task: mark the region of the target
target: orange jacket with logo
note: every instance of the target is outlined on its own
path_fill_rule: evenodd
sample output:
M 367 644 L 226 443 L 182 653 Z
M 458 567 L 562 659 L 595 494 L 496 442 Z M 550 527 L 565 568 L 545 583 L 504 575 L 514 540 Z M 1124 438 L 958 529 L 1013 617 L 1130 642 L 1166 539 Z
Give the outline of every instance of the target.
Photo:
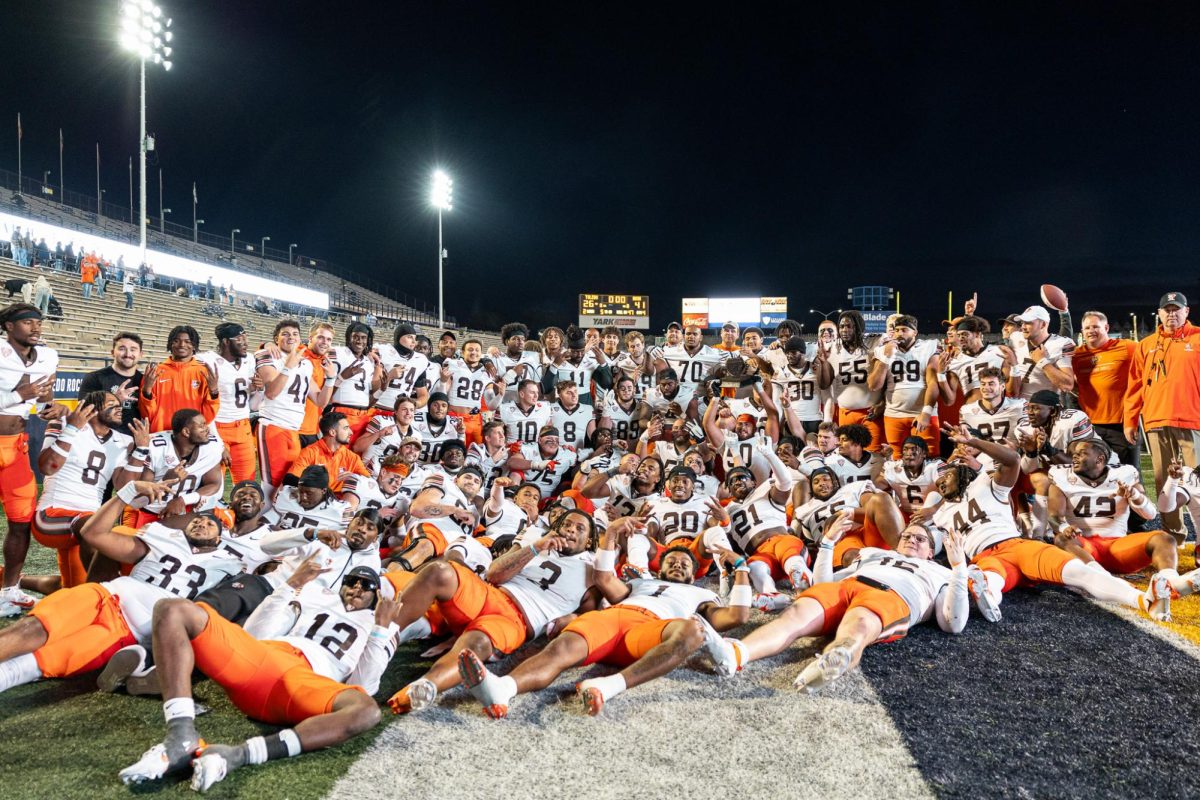
M 170 429 L 171 418 L 176 411 L 187 408 L 197 409 L 211 424 L 219 407 L 219 399 L 210 398 L 207 383 L 207 369 L 203 363 L 193 358 L 186 362 L 176 362 L 169 359 L 159 363 L 154 386 L 149 387 L 152 397 L 148 399 L 143 394 L 139 394 L 139 409 L 142 417 L 146 419 L 152 433 Z
M 336 493 L 342 491 L 343 481 L 340 476 L 344 471 L 368 477 L 372 474 L 367 470 L 360 456 L 352 451 L 349 446 L 342 446 L 335 452 L 331 452 L 324 439 L 320 440 L 303 448 L 289 470 L 290 474 L 299 477 L 308 466 L 319 465 L 326 467 L 330 478 L 330 490 Z
M 1133 355 L 1124 405 L 1124 427 L 1135 427 L 1140 413 L 1146 431 L 1168 426 L 1200 430 L 1200 327 L 1186 323 L 1173 336 L 1166 334 L 1160 325 L 1156 333 L 1141 339 Z
M 1124 411 L 1124 399 L 1127 387 L 1130 365 L 1135 355 L 1137 344 L 1131 340 L 1110 338 L 1102 347 L 1094 350 L 1085 346 L 1076 348 L 1071 355 L 1073 372 L 1076 378 L 1079 406 L 1094 424 L 1118 425 L 1123 423 Z

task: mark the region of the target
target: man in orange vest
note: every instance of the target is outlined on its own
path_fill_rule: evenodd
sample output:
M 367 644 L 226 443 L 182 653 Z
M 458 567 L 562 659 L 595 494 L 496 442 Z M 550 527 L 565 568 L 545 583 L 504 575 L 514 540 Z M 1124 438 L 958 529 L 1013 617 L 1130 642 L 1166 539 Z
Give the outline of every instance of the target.
M 84 258 L 81 265 L 81 274 L 82 294 L 84 298 L 90 298 L 99 270 L 97 263 L 97 258 L 94 252 L 89 252 Z
M 1188 322 L 1188 302 L 1184 293 L 1172 291 L 1162 296 L 1158 310 L 1159 324 L 1156 331 L 1139 342 L 1130 367 L 1129 379 L 1124 401 L 1124 432 L 1127 442 L 1136 442 L 1139 415 L 1147 436 L 1154 469 L 1156 489 L 1161 493 L 1172 460 L 1194 469 L 1200 449 L 1200 357 L 1200 328 Z M 1182 542 L 1186 532 L 1178 509 L 1162 514 L 1164 528 Z

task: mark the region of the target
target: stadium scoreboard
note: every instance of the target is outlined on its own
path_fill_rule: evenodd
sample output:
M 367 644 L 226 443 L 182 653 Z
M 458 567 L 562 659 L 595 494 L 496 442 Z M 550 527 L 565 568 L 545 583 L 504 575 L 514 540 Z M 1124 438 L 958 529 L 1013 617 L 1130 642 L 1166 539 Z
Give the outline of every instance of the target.
M 628 329 L 648 329 L 650 325 L 648 296 L 641 295 L 592 294 L 587 293 L 579 295 L 579 326 L 584 328 L 610 326 Z

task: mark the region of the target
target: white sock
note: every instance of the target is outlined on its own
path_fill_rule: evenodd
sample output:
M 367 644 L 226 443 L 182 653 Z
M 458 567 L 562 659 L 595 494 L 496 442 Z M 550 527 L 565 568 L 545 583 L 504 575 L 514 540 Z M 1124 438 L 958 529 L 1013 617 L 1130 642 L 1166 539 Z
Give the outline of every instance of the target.
M 1092 561 L 1085 563 L 1087 567 L 1097 572 L 1106 575 L 1111 574 L 1103 567 L 1099 561 Z
M 195 706 L 192 697 L 181 697 L 167 700 L 163 703 L 163 708 L 165 720 L 169 723 L 174 719 L 181 718 L 195 718 Z
M 1194 570 L 1182 576 L 1178 575 L 1177 570 L 1172 569 L 1160 571 L 1167 575 L 1172 588 L 1182 596 L 1188 596 L 1194 592 L 1192 581 L 1200 570 Z
M 35 657 L 31 654 L 26 654 L 0 662 L 0 692 L 21 685 L 37 681 L 43 676 Z
M 495 674 L 488 670 L 485 675 L 484 682 L 489 684 L 489 691 L 499 704 L 508 704 L 518 693 L 517 685 L 514 679 L 508 675 L 500 676 Z
M 1038 494 L 1032 495 L 1031 509 L 1035 535 L 1040 538 L 1045 536 L 1048 513 L 1048 497 Z
M 420 617 L 398 633 L 398 644 L 402 644 L 409 641 L 426 638 L 432 634 L 432 629 L 428 620 L 424 617 Z
M 626 550 L 626 559 L 628 563 L 637 568 L 644 570 L 648 569 L 650 545 L 650 541 L 644 534 L 634 534 L 627 539 Z
M 1081 589 L 1093 598 L 1101 601 L 1118 603 L 1136 609 L 1140 608 L 1139 599 L 1143 595 L 1142 591 L 1123 580 L 1107 574 L 1102 574 L 1086 567 L 1078 558 L 1064 565 L 1062 577 L 1064 584 Z
M 770 593 L 776 591 L 776 586 L 771 574 L 770 567 L 765 563 L 761 561 L 749 561 L 748 565 L 750 572 L 750 578 L 753 589 L 757 593 Z
M 784 571 L 789 575 L 794 571 L 803 571 L 807 566 L 807 560 L 802 556 L 797 555 L 789 558 L 783 564 Z
M 589 679 L 581 682 L 580 688 L 593 688 L 598 690 L 606 701 L 614 697 L 622 692 L 627 688 L 624 677 L 619 673 L 616 674 Z

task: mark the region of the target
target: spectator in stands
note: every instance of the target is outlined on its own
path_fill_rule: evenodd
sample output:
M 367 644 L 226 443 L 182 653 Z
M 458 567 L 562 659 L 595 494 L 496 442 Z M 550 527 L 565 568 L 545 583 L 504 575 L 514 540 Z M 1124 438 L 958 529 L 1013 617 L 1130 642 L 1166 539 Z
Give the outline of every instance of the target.
M 122 288 L 125 298 L 125 309 L 133 309 L 134 295 L 134 289 L 135 281 L 132 273 L 127 273 L 124 275 Z
M 92 295 L 92 291 L 99 271 L 98 264 L 98 260 L 93 252 L 88 252 L 84 257 L 81 267 L 80 275 L 80 279 L 82 287 L 82 296 L 89 299 Z
M 137 369 L 143 350 L 143 341 L 138 334 L 130 332 L 120 332 L 112 339 L 111 364 L 101 369 L 86 374 L 81 381 L 78 394 L 80 398 L 94 391 L 111 392 L 122 404 L 122 425 L 115 428 L 123 433 L 132 435 L 128 426 L 139 414 L 138 392 L 143 380 L 143 373 Z
M 115 266 L 115 273 L 112 279 L 123 284 L 126 273 L 126 267 L 124 261 L 123 255 L 119 256 Z
M 14 230 L 10 238 L 10 245 L 13 260 L 20 266 L 25 266 L 24 259 L 22 254 L 23 246 L 23 240 L 20 227 L 18 225 Z
M 215 294 L 211 276 L 209 276 L 206 282 L 205 293 L 205 299 L 210 301 L 214 299 Z
M 61 242 L 56 242 L 56 245 L 53 257 L 52 265 L 55 271 L 62 271 L 64 268 L 65 252 Z
M 73 242 L 67 244 L 66 248 L 64 250 L 64 257 L 62 265 L 58 268 L 65 270 L 73 268 L 77 258 L 73 246 Z
M 140 264 L 138 271 L 138 280 L 141 287 L 146 289 L 148 278 L 148 268 L 146 264 Z
M 36 245 L 36 258 L 35 263 L 38 265 L 49 265 L 50 261 L 50 250 L 44 238 L 41 238 Z
M 53 291 L 45 275 L 40 273 L 34 285 L 33 300 L 33 305 L 37 306 L 43 314 L 48 316 L 50 300 L 53 298 Z
M 98 297 L 103 298 L 105 295 L 105 287 L 108 279 L 109 271 L 109 262 L 102 259 L 97 263 L 96 288 Z

